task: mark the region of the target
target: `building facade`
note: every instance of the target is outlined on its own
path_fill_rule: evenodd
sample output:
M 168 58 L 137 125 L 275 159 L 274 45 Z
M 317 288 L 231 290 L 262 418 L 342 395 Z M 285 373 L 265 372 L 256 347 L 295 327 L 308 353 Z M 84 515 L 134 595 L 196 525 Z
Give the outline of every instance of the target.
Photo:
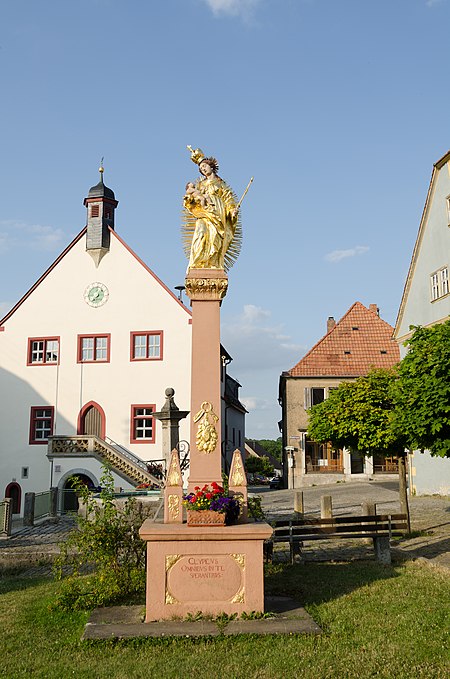
M 335 449 L 329 444 L 319 444 L 308 437 L 308 409 L 328 398 L 329 393 L 342 382 L 354 380 L 366 374 L 373 368 L 389 368 L 399 362 L 399 347 L 392 338 L 393 328 L 379 316 L 377 305 L 371 304 L 368 308 L 356 301 L 338 323 L 331 316 L 327 322 L 327 333 L 295 366 L 281 375 L 279 385 L 279 400 L 282 410 L 281 425 L 284 461 L 284 483 L 286 487 L 295 488 L 307 485 L 329 483 L 339 480 L 366 479 L 377 473 L 397 473 L 397 460 L 366 457 L 362 454 Z
M 87 225 L 33 286 L 0 322 L 0 389 L 4 397 L 0 417 L 0 492 L 14 499 L 16 513 L 22 513 L 24 494 L 29 491 L 39 492 L 54 486 L 64 490 L 71 475 L 77 474 L 92 486 L 99 486 L 102 464 L 106 458 L 112 465 L 116 485 L 127 488 L 149 479 L 166 457 L 162 447 L 161 423 L 151 416 L 163 406 L 166 387 L 174 388 L 176 404 L 183 410 L 190 409 L 191 357 L 191 313 L 144 262 L 133 252 L 115 230 L 116 199 L 112 190 L 105 186 L 101 175 L 100 183 L 90 189 L 86 199 Z M 189 417 L 180 421 L 180 439 L 189 440 L 189 421 Z M 238 433 L 244 442 L 244 429 Z
M 394 337 L 399 344 L 401 356 L 404 356 L 407 350 L 403 344 L 412 334 L 411 326 L 427 327 L 444 322 L 450 318 L 450 284 L 449 280 L 450 258 L 450 150 L 434 165 L 427 196 L 396 322 Z M 450 459 L 432 457 L 427 451 L 423 453 L 417 451 L 409 455 L 410 490 L 418 494 L 430 494 L 435 493 L 450 494 Z

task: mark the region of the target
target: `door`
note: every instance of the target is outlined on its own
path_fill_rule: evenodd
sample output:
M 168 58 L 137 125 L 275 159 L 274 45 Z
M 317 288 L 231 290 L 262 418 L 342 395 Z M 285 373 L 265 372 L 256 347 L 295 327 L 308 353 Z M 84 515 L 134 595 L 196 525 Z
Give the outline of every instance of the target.
M 81 409 L 79 417 L 78 434 L 85 435 L 94 435 L 103 439 L 105 438 L 105 414 L 100 405 L 94 402 L 90 402 Z
M 11 482 L 5 489 L 5 498 L 11 498 L 11 506 L 12 514 L 20 514 L 21 498 L 21 488 L 19 484 L 15 482 Z

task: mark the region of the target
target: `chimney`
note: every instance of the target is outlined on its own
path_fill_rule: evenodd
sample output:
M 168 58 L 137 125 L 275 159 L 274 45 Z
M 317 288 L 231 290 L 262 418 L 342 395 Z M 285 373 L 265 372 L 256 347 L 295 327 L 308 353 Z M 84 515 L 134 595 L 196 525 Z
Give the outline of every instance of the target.
M 336 323 L 334 317 L 330 316 L 327 320 L 327 332 L 330 332 L 336 325 Z
M 378 316 L 379 316 L 379 309 L 377 305 L 378 304 L 370 304 L 369 306 L 369 310 L 373 312 Z

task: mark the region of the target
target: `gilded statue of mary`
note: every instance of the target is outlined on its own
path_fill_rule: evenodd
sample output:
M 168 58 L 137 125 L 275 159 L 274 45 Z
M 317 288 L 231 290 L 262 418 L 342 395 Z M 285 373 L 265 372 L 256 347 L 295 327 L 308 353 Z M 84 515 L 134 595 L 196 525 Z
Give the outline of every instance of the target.
M 187 183 L 183 203 L 183 221 L 184 231 L 183 236 L 185 252 L 189 260 L 188 269 L 203 268 L 228 270 L 232 265 L 239 254 L 242 236 L 239 218 L 239 206 L 235 194 L 225 181 L 218 176 L 218 164 L 216 159 L 212 157 L 205 157 L 200 149 L 193 149 L 188 146 L 191 153 L 191 160 L 197 164 L 201 175 L 196 181 Z

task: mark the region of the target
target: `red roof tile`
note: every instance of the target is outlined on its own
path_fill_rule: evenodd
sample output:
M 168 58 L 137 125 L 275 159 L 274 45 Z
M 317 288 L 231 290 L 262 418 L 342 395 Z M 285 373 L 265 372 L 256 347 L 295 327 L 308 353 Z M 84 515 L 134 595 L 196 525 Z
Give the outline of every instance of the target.
M 359 302 L 355 302 L 342 318 L 286 375 L 291 376 L 315 376 L 357 377 L 366 374 L 373 368 L 390 368 L 401 360 L 398 344 L 392 339 L 393 329 L 389 324 L 380 318 L 374 308 L 367 308 Z

